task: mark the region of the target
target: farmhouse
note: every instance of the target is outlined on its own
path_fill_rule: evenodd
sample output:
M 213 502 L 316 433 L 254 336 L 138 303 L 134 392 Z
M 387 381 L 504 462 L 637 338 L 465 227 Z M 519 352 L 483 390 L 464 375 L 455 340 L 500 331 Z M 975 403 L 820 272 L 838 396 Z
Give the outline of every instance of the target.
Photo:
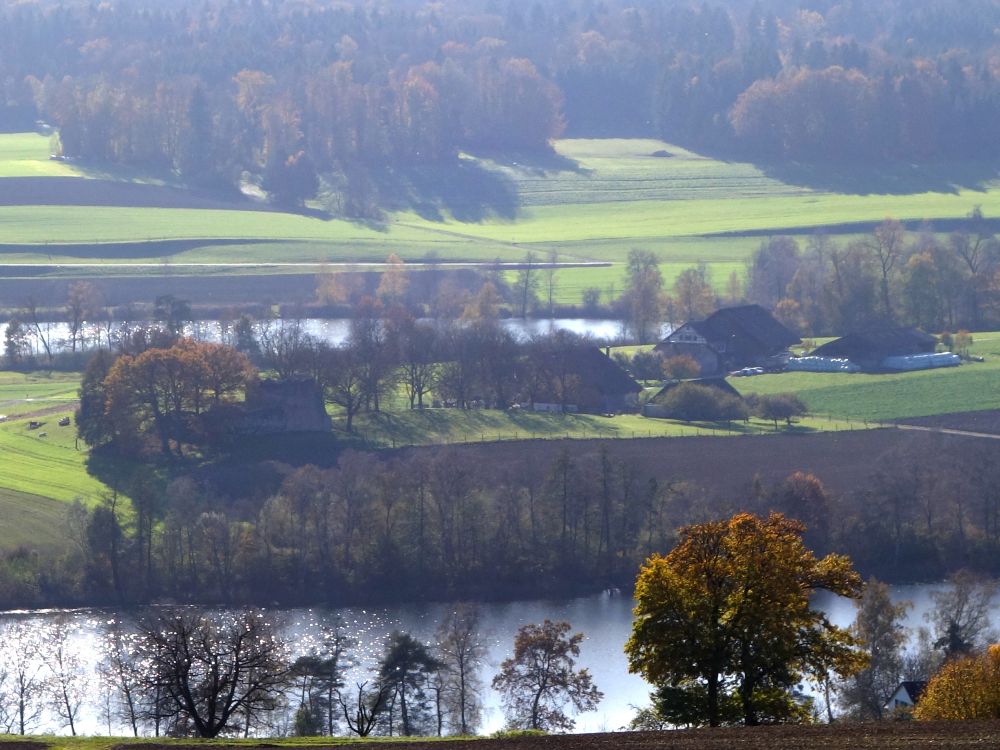
M 864 370 L 905 369 L 891 366 L 894 358 L 902 358 L 934 353 L 938 341 L 935 337 L 914 328 L 903 328 L 882 326 L 850 333 L 817 348 L 810 354 L 815 357 L 846 359 L 858 365 Z
M 321 388 L 313 378 L 292 378 L 288 379 L 261 379 L 247 389 L 244 407 L 243 429 L 247 432 L 266 434 L 293 432 L 324 432 L 332 429 L 332 423 L 326 412 Z
M 689 355 L 700 365 L 702 375 L 709 376 L 749 366 L 769 367 L 782 365 L 787 361 L 788 347 L 801 342 L 799 337 L 783 325 L 761 306 L 753 304 L 720 309 L 702 321 L 688 321 L 674 331 L 654 348 L 664 357 Z
M 541 355 L 538 365 L 543 375 L 541 383 L 531 399 L 531 406 L 535 411 L 558 412 L 617 413 L 634 406 L 642 388 L 622 367 L 596 346 L 567 346 Z
M 902 681 L 886 703 L 884 708 L 887 712 L 891 712 L 901 709 L 911 709 L 916 705 L 927 686 L 927 681 L 918 680 L 920 681 Z

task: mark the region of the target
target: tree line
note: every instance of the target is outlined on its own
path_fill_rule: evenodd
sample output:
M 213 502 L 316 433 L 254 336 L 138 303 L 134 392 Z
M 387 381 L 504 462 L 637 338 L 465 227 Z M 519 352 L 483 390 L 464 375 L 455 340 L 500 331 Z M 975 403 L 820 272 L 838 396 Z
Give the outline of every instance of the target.
M 429 645 L 398 629 L 385 638 L 380 658 L 370 669 L 361 669 L 355 650 L 358 644 L 338 615 L 293 639 L 280 614 L 257 610 L 203 611 L 167 608 L 113 619 L 94 634 L 93 665 L 86 661 L 79 622 L 67 614 L 42 623 L 14 619 L 3 626 L 0 650 L 0 726 L 9 734 L 25 735 L 58 727 L 76 737 L 87 709 L 95 710 L 108 735 L 124 730 L 134 735 L 213 738 L 219 736 L 474 735 L 481 726 L 487 653 L 477 607 L 461 603 L 445 613 Z M 521 626 L 515 635 L 512 655 L 502 662 L 490 685 L 501 694 L 508 728 L 567 731 L 575 725 L 567 710 L 592 711 L 602 698 L 587 670 L 575 668 L 584 634 L 572 633 L 570 623 L 548 621 Z
M 26 549 L 8 551 L 0 559 L 0 601 L 6 606 L 140 603 L 165 599 L 195 603 L 347 604 L 412 599 L 519 598 L 629 587 L 634 569 L 651 554 L 671 549 L 678 527 L 738 509 L 762 513 L 775 509 L 807 524 L 806 542 L 819 553 L 848 553 L 863 573 L 894 581 L 932 581 L 963 567 L 996 575 L 1000 533 L 996 469 L 988 450 L 921 435 L 880 457 L 875 471 L 857 478 L 853 488 L 833 493 L 816 477 L 799 472 L 772 486 L 747 475 L 745 491 L 724 497 L 677 468 L 667 470 L 621 455 L 613 443 L 538 458 L 525 451 L 499 454 L 491 461 L 476 447 L 380 454 L 343 450 L 333 468 L 310 465 L 293 468 L 278 462 L 171 462 L 130 470 L 95 452 L 91 465 L 114 489 L 91 506 L 73 505 L 66 522 L 70 544 L 56 552 L 37 555 Z
M 805 525 L 774 511 L 764 516 L 740 512 L 729 517 L 681 527 L 670 552 L 647 557 L 638 574 L 632 635 L 624 646 L 630 668 L 653 684 L 652 705 L 639 710 L 629 729 L 814 722 L 822 719 L 875 720 L 900 717 L 900 708 L 888 702 L 902 679 L 930 681 L 914 714 L 915 719 L 998 718 L 994 676 L 997 657 L 988 615 L 997 584 L 962 570 L 932 596 L 933 605 L 913 640 L 903 622 L 911 603 L 893 601 L 886 585 L 873 578 L 864 586 L 848 557 L 831 553 L 819 559 L 805 543 Z M 99 709 L 110 734 L 114 723 L 157 736 L 356 735 L 471 734 L 480 725 L 485 651 L 477 607 L 464 603 L 445 613 L 432 647 L 399 630 L 388 636 L 369 680 L 357 679 L 351 634 L 336 616 L 293 644 L 278 616 L 251 609 L 206 613 L 190 608 L 162 609 L 108 624 L 98 640 Z M 70 620 L 63 616 L 40 628 L 18 620 L 6 623 L 0 654 L 0 724 L 23 735 L 35 729 L 44 712 L 76 735 L 82 706 L 96 685 L 84 667 Z M 509 729 L 565 731 L 575 726 L 567 707 L 578 713 L 595 709 L 602 697 L 587 669 L 576 669 L 583 633 L 572 634 L 570 623 L 547 621 L 518 628 L 511 656 L 502 662 L 490 685 L 500 693 Z M 820 590 L 859 600 L 851 626 L 836 626 L 809 599 Z M 804 679 L 817 689 L 811 698 L 798 687 Z
M 939 234 L 928 224 L 910 232 L 900 221 L 888 217 L 866 235 L 845 242 L 823 232 L 811 236 L 804 247 L 794 237 L 776 236 L 763 239 L 746 263 L 746 273 L 733 272 L 721 284 L 704 264 L 684 269 L 667 288 L 654 253 L 643 250 L 630 251 L 626 264 L 627 282 L 617 308 L 639 341 L 650 341 L 654 323 L 704 319 L 720 306 L 752 302 L 764 306 L 792 330 L 804 336 L 835 336 L 880 325 L 919 327 L 929 331 L 950 332 L 982 330 L 1000 324 L 1000 290 L 997 272 L 1000 267 L 1000 247 L 991 222 L 977 206 L 947 234 Z
M 55 3 L 10 6 L 0 17 L 4 106 L 0 118 L 8 128 L 29 128 L 40 118 L 58 126 L 61 151 L 65 156 L 156 171 L 172 171 L 191 184 L 236 187 L 246 172 L 279 203 L 296 206 L 322 188 L 332 209 L 351 216 L 372 216 L 391 198 L 378 174 L 388 165 L 455 163 L 460 150 L 544 153 L 567 124 L 573 136 L 657 135 L 686 145 L 724 150 L 746 158 L 778 157 L 810 161 L 915 160 L 929 158 L 989 158 L 996 155 L 989 124 L 997 118 L 997 76 L 991 63 L 998 12 L 989 2 L 924 4 L 918 12 L 898 0 L 873 9 L 842 1 L 804 10 L 788 2 L 636 3 L 576 0 L 553 7 L 481 0 L 424 7 L 406 3 L 379 8 L 317 0 L 292 7 L 220 1 L 150 8 L 127 3 L 110 7 Z

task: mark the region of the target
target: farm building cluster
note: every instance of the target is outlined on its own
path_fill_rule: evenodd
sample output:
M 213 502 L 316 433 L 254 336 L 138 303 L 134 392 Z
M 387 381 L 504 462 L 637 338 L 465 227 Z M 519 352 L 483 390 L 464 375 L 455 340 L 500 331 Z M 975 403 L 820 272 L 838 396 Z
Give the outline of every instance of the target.
M 670 379 L 643 401 L 641 412 L 650 417 L 667 417 L 666 405 L 673 390 L 684 384 L 701 386 L 740 400 L 741 394 L 727 382 L 727 376 L 789 371 L 846 372 L 905 371 L 957 365 L 961 361 L 957 354 L 937 351 L 938 339 L 917 329 L 885 327 L 853 332 L 816 348 L 807 356 L 793 356 L 791 348 L 802 343 L 799 337 L 758 304 L 719 309 L 703 320 L 688 321 L 674 330 L 653 349 L 664 360 L 681 356 L 695 364 L 699 373 L 694 378 Z M 609 351 L 584 342 L 533 353 L 530 395 L 522 394 L 514 408 L 553 413 L 612 414 L 639 410 L 642 387 Z M 228 428 L 243 433 L 277 433 L 301 431 L 328 431 L 331 427 L 319 386 L 312 380 L 262 381 L 247 392 L 246 402 Z
M 937 352 L 938 338 L 917 329 L 883 325 L 852 332 L 818 347 L 805 357 L 793 357 L 791 347 L 802 343 L 800 338 L 758 304 L 719 309 L 704 320 L 685 322 L 654 348 L 664 357 L 687 355 L 697 362 L 702 376 L 711 377 L 740 372 L 747 369 L 759 368 L 763 371 L 869 372 L 908 371 L 960 365 L 960 356 L 950 352 Z

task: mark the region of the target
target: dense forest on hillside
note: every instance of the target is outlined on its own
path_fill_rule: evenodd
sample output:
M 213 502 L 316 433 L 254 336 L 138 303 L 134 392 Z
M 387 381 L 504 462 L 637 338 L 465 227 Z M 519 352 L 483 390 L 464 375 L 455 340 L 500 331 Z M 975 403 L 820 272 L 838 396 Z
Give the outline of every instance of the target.
M 991 125 L 1000 113 L 1000 75 L 994 31 L 1000 24 L 1000 5 L 992 0 L 864 3 L 859 0 L 678 1 L 570 0 L 556 4 L 471 0 L 432 3 L 266 2 L 262 0 L 88 3 L 46 1 L 5 5 L 0 12 L 0 128 L 24 130 L 40 119 L 58 127 L 65 156 L 153 171 L 173 171 L 190 183 L 234 186 L 247 172 L 280 201 L 295 204 L 316 191 L 319 175 L 343 214 L 370 215 L 378 201 L 371 174 L 383 166 L 453 162 L 460 152 L 545 152 L 554 136 L 657 135 L 675 143 L 751 158 L 806 160 L 904 160 L 995 157 L 998 149 Z

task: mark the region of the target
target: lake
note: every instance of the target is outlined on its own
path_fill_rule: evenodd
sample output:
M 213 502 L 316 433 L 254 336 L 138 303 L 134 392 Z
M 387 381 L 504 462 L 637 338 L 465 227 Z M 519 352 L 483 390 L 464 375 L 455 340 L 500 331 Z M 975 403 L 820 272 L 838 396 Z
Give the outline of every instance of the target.
M 603 594 L 564 600 L 544 600 L 481 604 L 482 637 L 488 648 L 487 665 L 483 672 L 485 712 L 481 733 L 492 732 L 504 725 L 498 695 L 488 687 L 501 661 L 511 655 L 514 634 L 520 625 L 542 622 L 545 618 L 571 622 L 574 631 L 586 634 L 577 667 L 587 667 L 604 697 L 596 712 L 578 716 L 576 731 L 612 731 L 624 726 L 634 714 L 634 707 L 647 704 L 650 687 L 642 678 L 629 674 L 623 646 L 630 632 L 632 600 L 628 596 Z M 276 611 L 285 633 L 301 653 L 318 627 L 339 614 L 347 632 L 358 644 L 352 651 L 357 660 L 348 677 L 348 684 L 368 679 L 381 654 L 384 641 L 393 630 L 404 630 L 428 644 L 433 642 L 436 629 L 449 605 L 443 604 L 410 604 L 383 608 L 297 609 Z M 63 613 L 71 618 L 74 628 L 72 643 L 92 675 L 95 667 L 100 638 L 117 614 L 109 610 L 75 610 Z M 944 588 L 944 584 L 893 587 L 893 599 L 914 602 L 905 624 L 914 630 L 925 623 L 923 615 L 932 608 L 931 592 Z M 835 624 L 847 627 L 855 617 L 855 602 L 825 594 L 816 597 L 815 604 L 825 610 Z M 62 613 L 52 610 L 3 613 L 0 619 L 20 619 L 46 626 Z M 89 707 L 82 721 L 84 733 L 108 733 L 97 708 Z M 993 621 L 1000 622 L 1000 607 L 994 602 Z M 46 718 L 46 729 L 60 731 Z M 123 728 L 114 727 L 115 734 L 123 733 Z
M 558 330 L 567 331 L 599 340 L 613 343 L 627 340 L 622 321 L 610 319 L 566 318 L 545 318 L 533 319 L 509 318 L 499 321 L 503 327 L 521 339 Z M 304 331 L 318 340 L 334 345 L 342 344 L 349 334 L 350 320 L 309 318 L 298 321 Z M 222 338 L 222 326 L 219 321 L 197 321 L 185 325 L 185 335 L 201 340 L 219 342 Z M 41 323 L 54 352 L 68 350 L 69 325 L 65 323 Z M 84 324 L 82 338 L 87 348 L 95 346 L 97 342 L 106 340 L 107 332 L 100 324 Z M 35 356 L 42 356 L 44 352 L 37 334 L 30 334 L 29 340 Z M 661 337 L 669 334 L 670 326 L 664 323 L 661 327 Z M 254 323 L 258 327 L 268 325 L 268 321 Z M 0 324 L 5 333 L 7 324 Z

